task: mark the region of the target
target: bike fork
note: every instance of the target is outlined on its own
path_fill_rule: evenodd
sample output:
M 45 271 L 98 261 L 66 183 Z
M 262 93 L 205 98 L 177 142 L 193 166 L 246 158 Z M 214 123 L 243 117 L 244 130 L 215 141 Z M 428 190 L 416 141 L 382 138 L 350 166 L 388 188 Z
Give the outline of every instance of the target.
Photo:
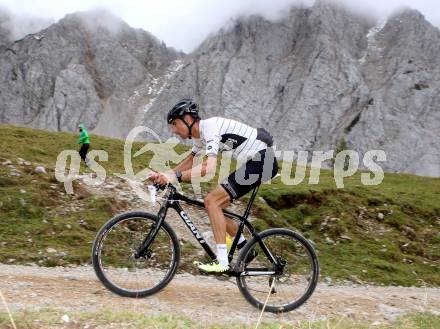
M 150 246 L 153 242 L 165 218 L 167 211 L 167 207 L 163 206 L 159 211 L 158 216 L 158 221 L 154 223 L 150 229 L 150 230 L 146 237 L 142 243 L 136 251 L 134 255 L 134 259 L 139 259 L 141 257 L 145 257 L 145 256 L 149 257 L 151 252 L 149 249 Z

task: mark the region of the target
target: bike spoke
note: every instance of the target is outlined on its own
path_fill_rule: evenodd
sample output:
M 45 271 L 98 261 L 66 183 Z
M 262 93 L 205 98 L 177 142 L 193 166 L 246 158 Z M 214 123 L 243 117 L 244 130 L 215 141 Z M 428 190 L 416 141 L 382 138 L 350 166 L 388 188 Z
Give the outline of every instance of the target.
M 107 282 L 111 283 L 111 287 L 115 287 L 116 292 L 122 291 L 135 297 L 139 294 L 144 294 L 162 284 L 170 275 L 175 270 L 174 265 L 176 258 L 174 244 L 168 233 L 162 226 L 152 244 L 148 247 L 147 254 L 143 257 L 135 258 L 136 251 L 142 244 L 151 228 L 154 223 L 153 220 L 141 217 L 132 217 L 115 223 L 104 235 L 101 240 L 99 248 L 99 269 Z
M 311 251 L 288 230 L 279 230 L 279 232 L 270 234 L 262 237 L 263 244 L 256 243 L 253 247 L 248 249 L 248 255 L 254 248 L 258 255 L 248 264 L 241 263 L 241 268 L 239 268 L 241 275 L 238 279 L 240 289 L 248 300 L 260 307 L 264 304 L 270 291 L 273 280 L 275 280 L 273 290 L 269 297 L 266 307 L 271 311 L 282 311 L 286 309 L 291 309 L 298 306 L 304 302 L 304 296 L 310 295 L 316 284 L 316 280 L 311 280 L 312 277 L 317 278 L 318 270 L 312 256 Z M 264 251 L 265 247 L 276 262 L 272 262 Z M 268 274 L 264 275 L 264 271 L 272 271 L 272 274 Z M 250 275 L 258 273 L 259 271 L 262 275 Z M 246 259 L 245 255 L 242 259 Z

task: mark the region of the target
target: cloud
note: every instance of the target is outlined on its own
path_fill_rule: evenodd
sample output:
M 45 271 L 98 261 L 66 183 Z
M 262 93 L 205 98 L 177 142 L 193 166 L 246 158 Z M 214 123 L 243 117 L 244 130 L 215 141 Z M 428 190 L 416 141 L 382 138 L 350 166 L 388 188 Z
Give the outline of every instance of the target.
M 29 16 L 25 14 L 18 14 L 10 12 L 8 9 L 2 8 L 0 5 L 0 26 L 3 30 L 7 32 L 6 36 L 10 41 L 17 40 L 30 33 L 34 33 L 42 30 L 46 28 L 55 22 L 55 20 L 42 17 L 34 16 Z
M 150 0 L 146 1 L 130 0 L 78 0 L 74 1 L 58 0 L 0 0 L 0 7 L 6 8 L 15 15 L 13 27 L 14 35 L 32 32 L 38 32 L 37 28 L 59 19 L 69 13 L 89 10 L 99 7 L 105 8 L 120 17 L 132 27 L 141 28 L 150 32 L 170 46 L 189 52 L 202 42 L 209 34 L 219 29 L 232 18 L 245 15 L 259 14 L 269 19 L 276 19 L 292 5 L 297 4 L 311 5 L 315 0 L 208 0 Z M 436 0 L 359 0 L 355 1 L 347 0 L 338 0 L 351 8 L 383 18 L 389 15 L 398 7 L 406 6 L 420 10 L 433 25 L 440 26 L 440 2 Z M 24 20 L 34 16 L 34 21 L 39 23 L 26 24 Z

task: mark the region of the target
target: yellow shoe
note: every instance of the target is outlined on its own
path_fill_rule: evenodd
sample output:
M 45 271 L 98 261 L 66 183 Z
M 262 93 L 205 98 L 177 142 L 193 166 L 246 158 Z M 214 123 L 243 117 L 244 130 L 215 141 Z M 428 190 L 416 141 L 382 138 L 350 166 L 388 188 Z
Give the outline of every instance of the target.
M 224 273 L 229 271 L 229 266 L 222 265 L 216 260 L 206 264 L 202 264 L 198 265 L 199 270 L 206 273 Z

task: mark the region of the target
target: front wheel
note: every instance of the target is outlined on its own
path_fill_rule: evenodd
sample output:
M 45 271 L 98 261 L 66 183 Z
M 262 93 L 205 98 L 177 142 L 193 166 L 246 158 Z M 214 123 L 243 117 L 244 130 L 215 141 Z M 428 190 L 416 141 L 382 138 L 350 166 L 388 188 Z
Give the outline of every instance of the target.
M 159 220 L 157 216 L 143 212 L 127 212 L 112 218 L 101 228 L 96 237 L 92 249 L 92 261 L 95 272 L 100 281 L 111 291 L 122 296 L 136 298 L 151 295 L 161 290 L 168 284 L 175 274 L 180 260 L 180 250 L 178 240 L 172 228 L 164 221 L 153 242 L 142 257 L 135 258 L 136 251 Z
M 291 230 L 285 229 L 270 229 L 262 232 L 247 243 L 237 259 L 238 271 L 242 274 L 237 277 L 238 286 L 241 292 L 250 303 L 260 309 L 270 312 L 278 313 L 291 311 L 304 303 L 312 294 L 317 284 L 319 273 L 319 266 L 316 254 L 310 242 L 301 235 Z

